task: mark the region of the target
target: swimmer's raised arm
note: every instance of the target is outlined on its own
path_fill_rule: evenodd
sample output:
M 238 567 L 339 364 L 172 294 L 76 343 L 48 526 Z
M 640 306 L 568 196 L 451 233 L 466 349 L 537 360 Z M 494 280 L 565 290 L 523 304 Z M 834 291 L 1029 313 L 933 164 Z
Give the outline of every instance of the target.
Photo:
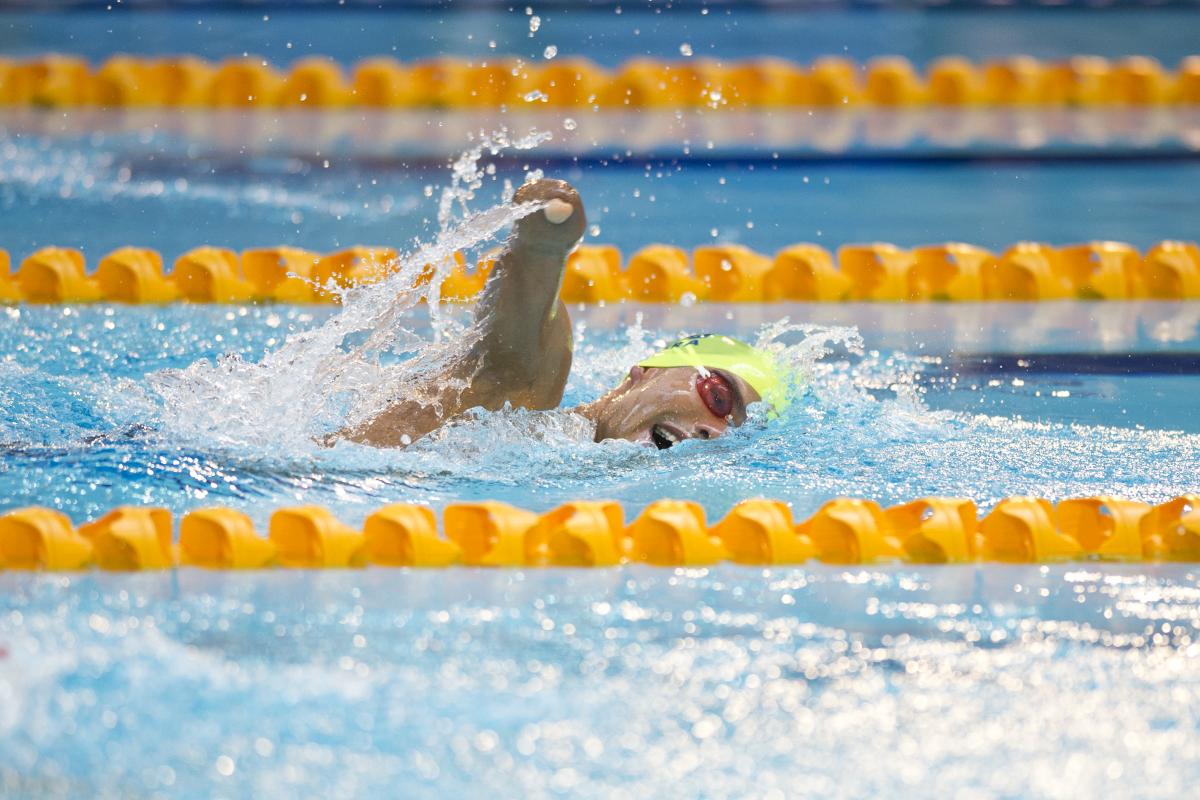
M 515 194 L 514 203 L 540 203 L 543 207 L 517 222 L 489 276 L 476 308 L 472 345 L 450 361 L 447 370 L 409 387 L 379 414 L 365 422 L 339 431 L 323 440 L 328 445 L 341 438 L 382 447 L 401 446 L 429 433 L 446 421 L 476 407 L 497 411 L 507 403 L 519 408 L 546 409 L 557 407 L 561 400 L 572 360 L 571 327 L 568 312 L 559 295 L 567 256 L 581 237 L 587 222 L 578 193 L 565 181 L 542 180 L 522 186 Z
M 476 309 L 475 324 L 482 337 L 473 350 L 479 366 L 478 389 L 494 395 L 478 403 L 488 408 L 499 408 L 509 401 L 513 406 L 540 409 L 558 406 L 571 364 L 571 329 L 568 311 L 559 298 L 566 258 L 583 234 L 587 219 L 578 193 L 566 181 L 542 180 L 522 186 L 514 195 L 514 203 L 543 202 L 544 208 L 518 221 L 488 279 Z

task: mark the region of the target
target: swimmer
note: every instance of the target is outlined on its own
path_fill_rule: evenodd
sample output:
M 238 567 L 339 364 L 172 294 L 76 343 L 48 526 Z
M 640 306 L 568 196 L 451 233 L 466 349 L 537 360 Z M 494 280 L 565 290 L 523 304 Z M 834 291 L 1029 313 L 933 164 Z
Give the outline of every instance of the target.
M 541 203 L 542 209 L 518 220 L 490 274 L 476 308 L 470 345 L 443 369 L 406 390 L 406 398 L 394 401 L 374 418 L 336 433 L 326 443 L 342 439 L 379 447 L 402 447 L 476 407 L 494 411 L 509 406 L 534 410 L 554 409 L 560 405 L 572 360 L 572 335 L 568 310 L 559 297 L 567 257 L 583 235 L 587 222 L 580 197 L 568 183 L 556 180 L 540 180 L 523 186 L 514 194 L 514 203 Z M 712 439 L 745 421 L 749 404 L 765 401 L 777 410 L 783 404 L 783 384 L 771 355 L 729 337 L 709 334 L 684 338 L 631 368 L 622 383 L 596 400 L 572 409 L 595 425 L 594 440 L 623 439 L 666 449 L 685 439 Z

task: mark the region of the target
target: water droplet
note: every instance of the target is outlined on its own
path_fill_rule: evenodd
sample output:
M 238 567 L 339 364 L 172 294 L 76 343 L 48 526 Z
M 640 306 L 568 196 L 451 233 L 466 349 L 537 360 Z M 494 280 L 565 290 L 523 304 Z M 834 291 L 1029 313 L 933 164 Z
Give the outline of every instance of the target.
M 563 119 L 562 125 L 565 130 L 572 131 L 577 128 L 577 122 L 572 118 L 568 118 Z
M 690 57 L 694 54 L 690 43 L 685 42 L 680 45 L 679 49 L 679 53 L 685 57 Z
M 524 95 L 523 99 L 527 102 L 546 102 L 548 99 L 546 95 L 539 90 L 534 90 Z
M 541 21 L 540 16 L 534 15 L 530 17 L 529 26 L 530 33 L 536 33 L 540 29 Z
M 548 45 L 544 50 L 543 55 L 546 60 L 551 60 L 556 56 L 558 52 L 558 48 L 554 45 Z

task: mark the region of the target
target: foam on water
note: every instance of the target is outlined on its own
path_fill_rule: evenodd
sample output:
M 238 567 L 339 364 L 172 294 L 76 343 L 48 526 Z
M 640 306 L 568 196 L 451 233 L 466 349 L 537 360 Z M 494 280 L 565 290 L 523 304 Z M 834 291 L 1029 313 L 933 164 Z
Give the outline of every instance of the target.
M 454 252 L 470 253 L 540 205 L 503 202 L 478 212 L 471 209 L 491 170 L 485 160 L 505 149 L 529 150 L 550 137 L 536 132 L 517 140 L 502 132 L 487 135 L 451 164 L 450 178 L 437 203 L 438 230 L 432 242 L 417 245 L 391 265 L 384 281 L 346 288 L 326 286 L 340 296 L 340 310 L 321 323 L 293 333 L 255 361 L 235 352 L 116 383 L 114 390 L 132 424 L 143 427 L 169 445 L 236 452 L 241 459 L 316 459 L 366 467 L 396 463 L 397 456 L 362 452 L 367 449 L 343 442 L 332 456 L 316 444 L 324 434 L 371 418 L 398 398 L 419 399 L 414 388 L 445 372 L 475 341 L 476 331 L 440 303 L 440 283 L 453 267 Z M 466 464 L 502 447 L 505 451 L 528 438 L 570 447 L 585 447 L 593 438 L 585 421 L 571 414 L 537 414 L 508 410 L 460 421 L 430 437 L 419 450 Z M 793 394 L 800 392 L 829 344 L 854 351 L 859 345 L 853 330 L 789 324 L 784 320 L 760 330 L 756 342 L 793 368 Z M 572 380 L 594 397 L 618 382 L 624 370 L 666 343 L 662 338 L 649 342 L 639 324 L 628 329 L 626 346 L 593 362 L 584 326 L 576 330 L 580 348 Z

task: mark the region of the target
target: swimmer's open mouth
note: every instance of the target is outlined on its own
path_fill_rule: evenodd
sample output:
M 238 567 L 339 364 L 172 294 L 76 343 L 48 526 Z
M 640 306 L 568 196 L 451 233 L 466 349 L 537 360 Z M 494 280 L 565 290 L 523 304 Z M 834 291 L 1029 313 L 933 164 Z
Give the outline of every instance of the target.
M 651 440 L 656 448 L 660 450 L 668 449 L 683 438 L 683 437 L 672 430 L 660 424 L 655 424 L 651 430 Z

